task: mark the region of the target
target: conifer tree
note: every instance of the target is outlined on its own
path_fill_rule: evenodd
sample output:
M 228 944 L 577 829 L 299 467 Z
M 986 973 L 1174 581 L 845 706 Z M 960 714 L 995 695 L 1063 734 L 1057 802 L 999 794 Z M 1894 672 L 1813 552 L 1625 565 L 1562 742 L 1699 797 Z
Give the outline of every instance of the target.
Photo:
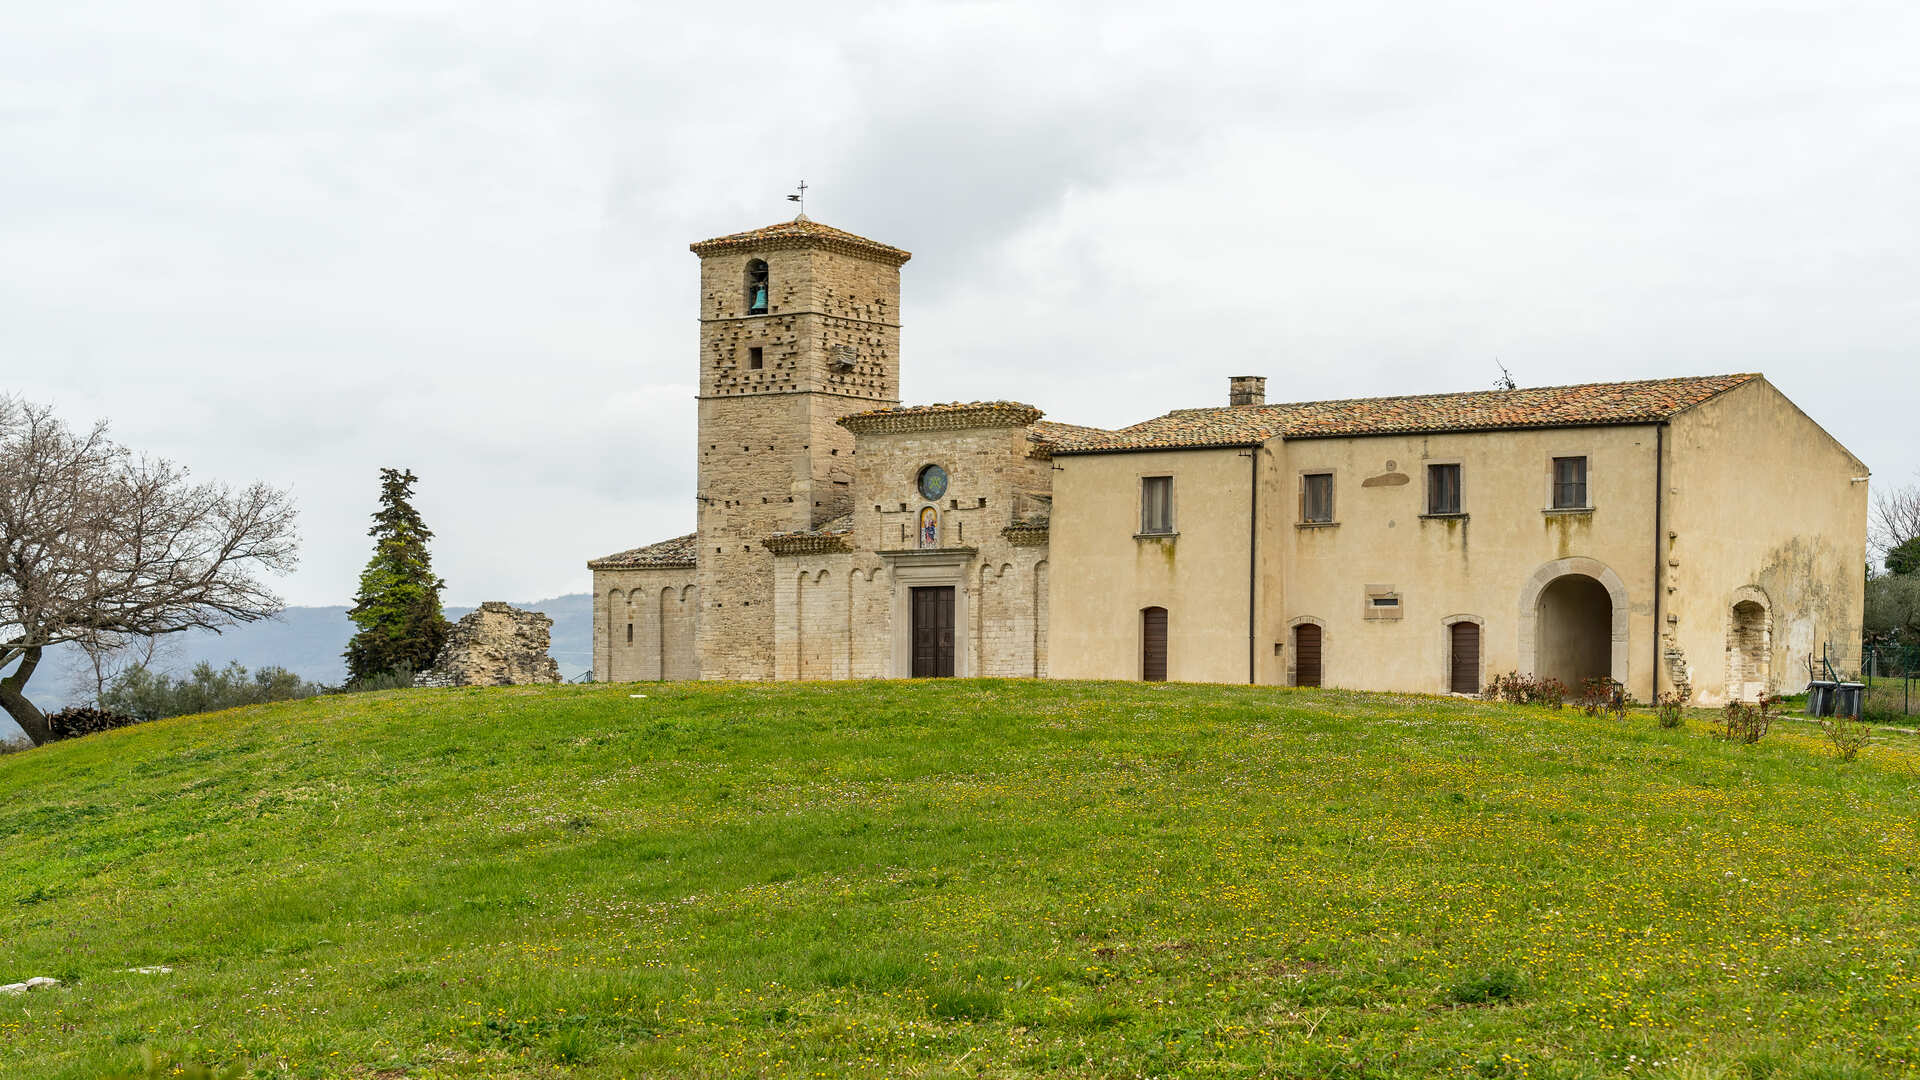
M 430 666 L 444 642 L 448 629 L 439 598 L 444 584 L 432 571 L 427 543 L 433 536 L 410 501 L 418 477 L 409 471 L 382 468 L 380 507 L 372 516 L 374 523 L 368 534 L 376 539 L 374 554 L 360 576 L 358 592 L 348 614 L 359 629 L 344 654 L 352 682 L 399 672 L 421 671 Z

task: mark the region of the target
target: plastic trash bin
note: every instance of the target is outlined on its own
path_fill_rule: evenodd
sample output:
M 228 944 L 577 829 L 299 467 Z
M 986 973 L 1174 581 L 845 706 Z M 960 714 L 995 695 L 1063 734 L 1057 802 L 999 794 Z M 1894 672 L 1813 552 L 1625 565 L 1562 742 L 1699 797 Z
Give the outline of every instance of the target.
M 1865 687 L 1863 683 L 1843 682 L 1836 687 L 1834 712 L 1836 716 L 1856 720 L 1861 719 Z
M 1826 717 L 1834 714 L 1836 682 L 1816 680 L 1808 684 L 1808 714 L 1813 717 Z

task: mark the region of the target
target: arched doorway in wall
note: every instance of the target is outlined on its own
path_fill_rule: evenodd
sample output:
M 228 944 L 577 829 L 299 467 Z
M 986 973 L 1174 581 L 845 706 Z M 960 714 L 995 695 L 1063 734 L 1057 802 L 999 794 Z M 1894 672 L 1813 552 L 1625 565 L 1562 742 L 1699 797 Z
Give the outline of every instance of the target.
M 1628 693 L 1646 693 L 1631 683 L 1630 599 L 1624 582 L 1611 568 L 1596 559 L 1577 556 L 1552 561 L 1537 567 L 1520 591 L 1518 650 L 1521 673 L 1559 680 L 1577 694 L 1585 679 L 1608 676 L 1628 688 Z
M 1141 669 L 1143 681 L 1165 681 L 1167 677 L 1168 639 L 1167 609 L 1151 605 L 1141 610 Z
M 1447 624 L 1448 644 L 1448 688 L 1451 693 L 1467 695 L 1479 695 L 1481 685 L 1482 628 L 1478 620 L 1467 617 L 1458 617 Z
M 1584 574 L 1567 574 L 1554 579 L 1539 595 L 1536 620 L 1536 676 L 1558 679 L 1571 690 L 1578 691 L 1588 679 L 1612 677 L 1611 653 L 1612 599 L 1603 583 Z
M 1745 588 L 1736 594 L 1730 610 L 1727 643 L 1728 670 L 1726 691 L 1729 700 L 1754 701 L 1771 690 L 1771 618 L 1764 596 L 1757 589 Z
M 1293 628 L 1293 685 L 1303 687 L 1319 687 L 1323 685 L 1323 652 L 1324 638 L 1322 626 L 1311 622 L 1299 622 Z

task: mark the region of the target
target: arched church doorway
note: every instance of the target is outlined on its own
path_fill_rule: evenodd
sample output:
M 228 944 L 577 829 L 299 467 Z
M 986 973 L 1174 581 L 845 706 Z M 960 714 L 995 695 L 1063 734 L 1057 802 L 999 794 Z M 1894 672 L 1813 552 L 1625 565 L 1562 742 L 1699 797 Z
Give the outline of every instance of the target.
M 1731 700 L 1754 701 L 1770 690 L 1770 629 L 1768 611 L 1757 600 L 1747 599 L 1733 604 L 1728 635 L 1728 695 Z
M 1612 652 L 1613 600 L 1606 586 L 1591 576 L 1570 572 L 1552 580 L 1539 595 L 1536 612 L 1535 676 L 1558 679 L 1576 693 L 1588 679 L 1612 677 Z

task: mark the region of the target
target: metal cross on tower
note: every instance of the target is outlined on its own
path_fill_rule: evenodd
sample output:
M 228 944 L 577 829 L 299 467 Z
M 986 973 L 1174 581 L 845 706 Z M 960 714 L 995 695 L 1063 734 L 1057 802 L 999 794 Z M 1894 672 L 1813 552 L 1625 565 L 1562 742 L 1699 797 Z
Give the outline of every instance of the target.
M 808 186 L 804 180 L 797 187 L 797 193 L 786 195 L 788 201 L 799 203 L 801 215 L 805 214 L 805 194 Z

